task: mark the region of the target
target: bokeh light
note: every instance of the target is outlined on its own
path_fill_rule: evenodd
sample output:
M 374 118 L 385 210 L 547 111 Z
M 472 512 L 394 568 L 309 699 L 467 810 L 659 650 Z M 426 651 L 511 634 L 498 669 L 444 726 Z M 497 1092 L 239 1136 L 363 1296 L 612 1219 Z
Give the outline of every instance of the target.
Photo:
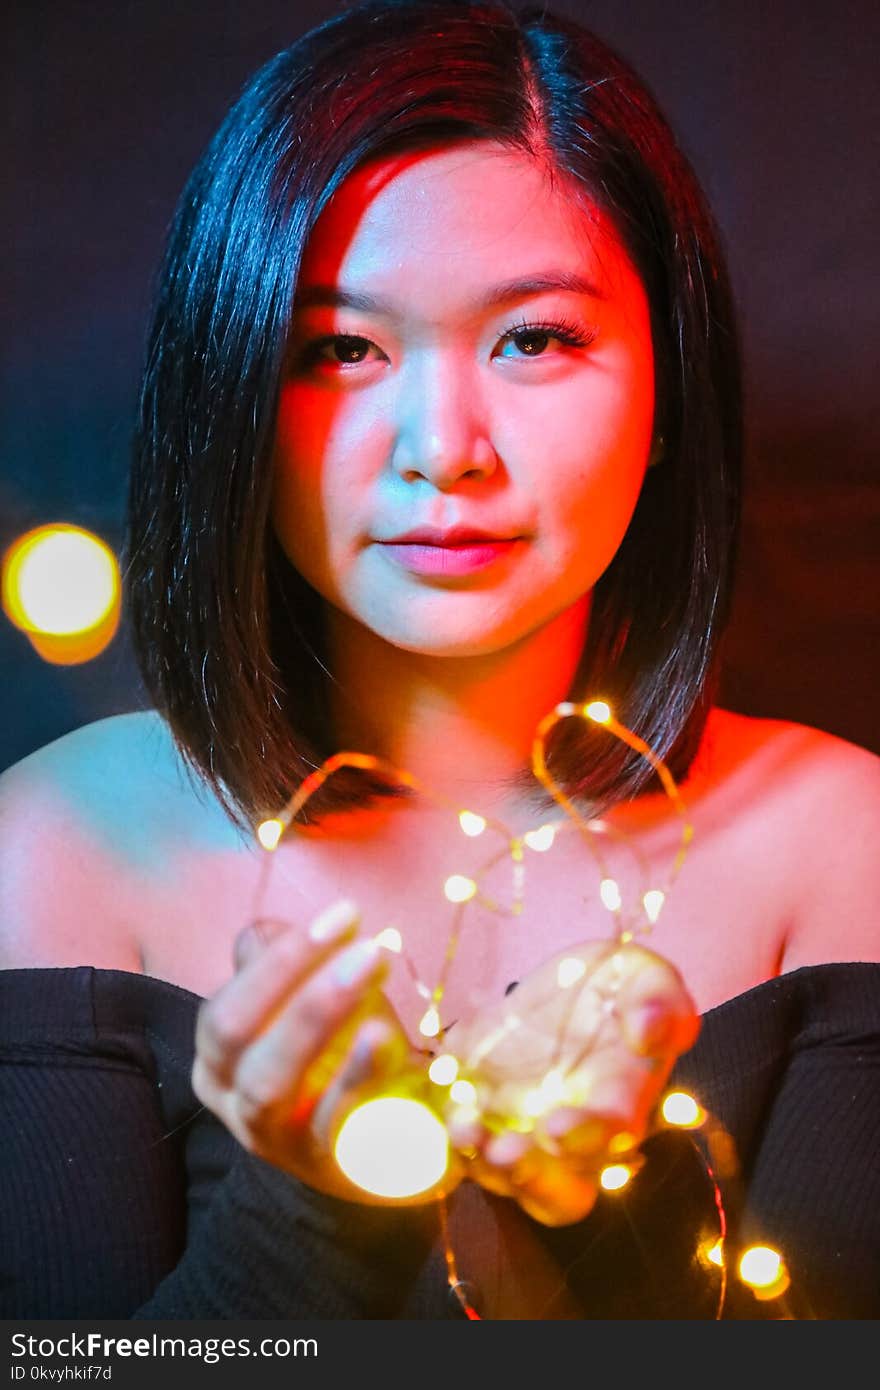
M 432 1082 L 440 1086 L 451 1086 L 458 1076 L 459 1070 L 459 1061 L 453 1054 L 442 1054 L 433 1060 L 428 1069 L 428 1074 Z
M 594 722 L 602 724 L 610 722 L 612 715 L 610 707 L 605 701 L 598 700 L 594 700 L 583 706 L 583 714 Z
M 781 1254 L 772 1246 L 757 1244 L 747 1248 L 740 1257 L 738 1265 L 738 1274 L 743 1283 L 750 1287 L 754 1295 L 761 1300 L 769 1300 L 779 1297 L 787 1291 L 790 1285 L 790 1276 Z
M 449 1161 L 449 1143 L 446 1129 L 436 1114 L 422 1102 L 408 1097 L 388 1096 L 367 1101 L 355 1108 L 346 1118 L 338 1134 L 334 1148 L 336 1162 L 347 1177 L 364 1191 L 387 1198 L 406 1198 L 428 1191 L 440 1182 L 447 1170 Z
M 525 844 L 534 851 L 543 852 L 551 848 L 555 838 L 555 828 L 551 825 L 547 824 L 525 833 L 523 837 Z
M 612 1164 L 603 1168 L 599 1176 L 599 1181 L 602 1188 L 607 1191 L 618 1191 L 627 1185 L 633 1176 L 633 1169 L 627 1164 Z
M 461 874 L 453 874 L 447 878 L 444 884 L 444 894 L 449 901 L 455 903 L 462 903 L 470 900 L 476 894 L 477 886 L 473 879 Z
M 706 1118 L 706 1113 L 690 1093 L 682 1091 L 672 1091 L 665 1096 L 660 1107 L 662 1116 L 667 1124 L 681 1128 L 696 1128 L 703 1124 Z
M 91 659 L 106 648 L 118 629 L 121 595 L 119 568 L 116 556 L 103 540 L 84 528 L 65 523 L 52 523 L 33 529 L 17 539 L 7 550 L 2 561 L 2 606 L 9 620 L 25 634 L 39 655 L 52 664 L 77 664 Z
M 257 836 L 263 848 L 270 851 L 275 849 L 280 841 L 284 828 L 283 822 L 276 818 L 270 818 L 260 823 L 257 828 Z

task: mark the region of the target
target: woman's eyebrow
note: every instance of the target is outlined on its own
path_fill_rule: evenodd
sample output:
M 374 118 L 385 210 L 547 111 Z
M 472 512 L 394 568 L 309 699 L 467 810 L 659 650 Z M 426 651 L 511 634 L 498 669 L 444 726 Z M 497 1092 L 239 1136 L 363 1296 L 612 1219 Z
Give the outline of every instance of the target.
M 562 291 L 604 300 L 608 296 L 594 282 L 575 272 L 565 271 L 548 271 L 506 281 L 494 286 L 480 297 L 475 307 L 479 311 L 501 307 L 507 303 L 550 291 Z M 402 317 L 403 310 L 392 301 L 382 297 L 331 285 L 311 284 L 297 291 L 294 303 L 295 311 L 310 307 L 350 308 L 357 311 L 391 317 Z
M 564 291 L 603 300 L 608 296 L 593 281 L 578 273 L 570 271 L 554 270 L 510 280 L 495 286 L 481 298 L 480 307 L 485 308 L 499 307 L 511 301 L 550 291 Z

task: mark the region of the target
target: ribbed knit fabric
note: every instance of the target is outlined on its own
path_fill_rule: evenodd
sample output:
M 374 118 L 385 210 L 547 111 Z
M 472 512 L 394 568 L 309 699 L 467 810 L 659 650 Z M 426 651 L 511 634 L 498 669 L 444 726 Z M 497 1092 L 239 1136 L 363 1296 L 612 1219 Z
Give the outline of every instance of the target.
M 213 1116 L 199 1107 L 189 1084 L 198 996 L 152 977 L 84 967 L 0 971 L 0 1318 L 444 1318 L 461 1316 L 448 1290 L 437 1212 L 433 1205 L 407 1210 L 372 1208 L 325 1198 L 246 1152 Z M 734 1239 L 765 1239 L 784 1250 L 793 1283 L 786 1303 L 760 1304 L 730 1274 L 723 1291 L 718 1270 L 701 1264 L 695 1252 L 719 1225 L 714 1193 L 707 1177 L 703 1139 L 661 1132 L 645 1146 L 648 1161 L 623 1195 L 602 1197 L 586 1222 L 552 1231 L 525 1218 L 514 1205 L 464 1183 L 450 1202 L 450 1227 L 459 1270 L 483 1316 L 514 1318 L 677 1318 L 794 1316 L 844 1319 L 880 1317 L 880 964 L 848 963 L 807 967 L 765 983 L 706 1013 L 696 1045 L 678 1062 L 673 1079 L 690 1088 L 735 1137 L 739 1171 L 725 1179 L 717 1150 L 712 1154 Z

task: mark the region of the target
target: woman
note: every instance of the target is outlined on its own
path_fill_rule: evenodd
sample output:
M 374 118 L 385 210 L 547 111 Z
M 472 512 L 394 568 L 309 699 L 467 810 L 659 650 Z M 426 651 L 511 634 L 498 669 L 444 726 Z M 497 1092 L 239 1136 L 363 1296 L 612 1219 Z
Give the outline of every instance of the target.
M 600 1167 L 646 1135 L 672 1065 L 734 1136 L 743 1180 L 724 1199 L 746 1232 L 783 1246 L 801 1316 L 875 1316 L 879 1235 L 870 1186 L 877 1131 L 878 940 L 870 913 L 880 781 L 872 755 L 807 727 L 737 717 L 712 703 L 736 545 L 741 419 L 736 335 L 725 268 L 703 195 L 647 91 L 614 54 L 571 20 L 488 5 L 363 3 L 309 33 L 252 78 L 193 174 L 172 227 L 152 326 L 132 475 L 128 577 L 133 630 L 156 711 L 93 724 L 24 761 L 4 777 L 4 1044 L 23 1067 L 5 1069 L 18 1116 L 5 1189 L 15 1206 L 8 1316 L 239 1317 L 444 1317 L 481 1303 L 487 1317 L 759 1316 L 761 1304 L 692 1266 L 707 1211 L 718 1222 L 707 1168 L 658 1136 L 619 1221 L 596 1194 Z M 425 1066 L 422 983 L 442 979 L 450 947 L 449 907 L 437 890 L 450 871 L 476 875 L 482 861 L 447 806 L 497 819 L 519 836 L 549 813 L 529 766 L 536 726 L 560 702 L 603 696 L 678 777 L 696 834 L 647 947 L 627 947 L 599 1048 L 549 980 L 562 958 L 590 965 L 608 947 L 608 923 L 583 838 L 571 834 L 529 861 L 522 912 L 492 913 L 501 867 L 457 944 L 440 1001 L 443 1045 L 472 1056 L 515 1010 L 529 1025 L 501 1038 L 474 1068 L 482 1113 L 449 1116 L 455 1148 L 449 1248 L 469 1294 L 449 1300 L 436 1202 L 372 1202 L 333 1162 L 333 1137 L 358 1097 Z M 681 825 L 644 759 L 606 735 L 568 722 L 548 742 L 549 763 L 574 808 L 606 822 L 615 881 L 631 897 L 639 878 L 616 836 L 653 867 L 674 861 Z M 330 778 L 279 845 L 263 896 L 254 827 L 280 810 L 308 774 L 339 749 L 364 751 L 416 777 L 427 799 L 350 769 Z M 558 1044 L 580 1088 L 528 1130 L 480 1120 L 504 1112 L 510 1085 L 539 1083 Z M 402 928 L 407 954 L 391 961 L 373 939 L 390 922 Z

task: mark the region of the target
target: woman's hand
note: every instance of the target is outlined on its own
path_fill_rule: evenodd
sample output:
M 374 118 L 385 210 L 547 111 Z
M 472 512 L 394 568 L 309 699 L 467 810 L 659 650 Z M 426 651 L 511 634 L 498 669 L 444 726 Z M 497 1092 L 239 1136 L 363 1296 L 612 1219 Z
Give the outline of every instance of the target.
M 452 1030 L 447 1043 L 477 1090 L 476 1112 L 449 1107 L 447 1121 L 454 1145 L 470 1159 L 467 1175 L 491 1191 L 515 1199 L 528 1214 L 546 1225 L 563 1225 L 585 1218 L 596 1200 L 600 1169 L 636 1148 L 644 1138 L 676 1057 L 693 1044 L 699 1029 L 699 1016 L 677 970 L 667 960 L 640 946 L 605 942 L 563 951 L 524 979 L 506 1000 Z M 559 982 L 576 976 L 582 964 L 584 973 L 563 988 Z
M 449 1041 L 479 1096 L 476 1117 L 449 1105 L 446 1115 L 453 1147 L 447 1191 L 460 1179 L 464 1154 L 468 1176 L 495 1193 L 514 1198 L 531 1216 L 547 1225 L 567 1224 L 587 1216 L 596 1198 L 598 1173 L 607 1162 L 640 1144 L 674 1061 L 695 1040 L 700 1022 L 676 969 L 661 957 L 641 947 L 603 942 L 563 951 L 520 982 L 515 995 L 454 1029 Z M 307 933 L 278 922 L 248 927 L 236 941 L 235 976 L 199 1011 L 192 1083 L 198 1098 L 221 1119 L 245 1147 L 318 1190 L 354 1201 L 386 1203 L 350 1183 L 333 1160 L 332 1147 L 337 1127 L 354 1106 L 407 1074 L 424 1079 L 425 1061 L 415 1056 L 397 1016 L 381 991 L 389 960 L 373 942 L 357 938 L 358 914 L 352 903 L 340 902 L 320 914 Z M 528 1111 L 549 1072 L 561 1077 L 562 1095 L 546 1091 L 543 1112 L 533 1117 Z M 582 978 L 560 988 L 561 962 L 584 966 Z
M 363 1202 L 379 1201 L 348 1182 L 331 1156 L 334 1126 L 366 1091 L 379 1089 L 383 1076 L 397 1076 L 414 1061 L 404 1031 L 380 987 L 388 968 L 387 955 L 370 940 L 356 939 L 358 915 L 353 903 L 342 901 L 322 912 L 307 932 L 284 923 L 264 922 L 246 928 L 236 941 L 234 976 L 199 1010 L 192 1084 L 197 1096 L 249 1150 L 323 1192 Z

